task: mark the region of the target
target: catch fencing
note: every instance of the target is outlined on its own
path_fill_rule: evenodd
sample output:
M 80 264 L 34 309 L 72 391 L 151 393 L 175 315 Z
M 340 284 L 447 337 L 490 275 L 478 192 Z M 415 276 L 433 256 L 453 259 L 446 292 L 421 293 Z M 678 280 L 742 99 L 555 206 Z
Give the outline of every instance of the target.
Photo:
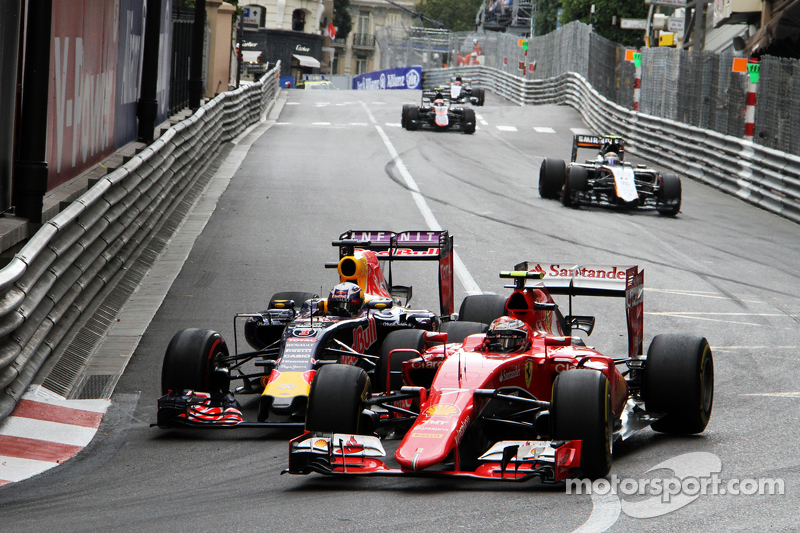
M 519 36 L 494 32 L 465 32 L 430 35 L 413 28 L 390 27 L 379 32 L 377 41 L 381 49 L 381 69 L 419 65 L 425 70 L 447 66 L 461 72 L 465 66 L 476 62 L 513 77 L 529 81 L 551 79 L 570 72 L 579 74 L 603 97 L 628 110 L 632 110 L 635 68 L 632 62 L 625 61 L 626 48 L 600 37 L 585 24 L 574 22 L 548 34 L 529 39 L 527 55 L 518 42 Z M 695 52 L 662 47 L 642 49 L 641 92 L 639 110 L 645 114 L 735 137 L 744 137 L 748 75 L 732 72 L 733 53 Z M 800 156 L 800 60 L 762 56 L 756 108 L 754 144 Z
M 234 138 L 259 119 L 278 93 L 280 62 L 257 83 L 218 95 L 191 116 L 165 131 L 149 146 L 95 184 L 83 195 L 45 224 L 0 272 L 0 420 L 9 415 L 41 367 L 52 354 L 63 351 L 70 338 L 71 328 L 92 305 L 99 292 L 146 247 L 155 229 L 189 188 L 223 143 Z

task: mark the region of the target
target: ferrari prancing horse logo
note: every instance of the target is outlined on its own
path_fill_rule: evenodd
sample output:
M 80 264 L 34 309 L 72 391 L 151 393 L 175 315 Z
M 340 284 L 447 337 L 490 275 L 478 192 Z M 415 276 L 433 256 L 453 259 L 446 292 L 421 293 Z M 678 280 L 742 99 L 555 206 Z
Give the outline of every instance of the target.
M 525 378 L 526 388 L 529 388 L 532 380 L 533 372 L 533 360 L 526 360 L 525 364 L 524 373 Z

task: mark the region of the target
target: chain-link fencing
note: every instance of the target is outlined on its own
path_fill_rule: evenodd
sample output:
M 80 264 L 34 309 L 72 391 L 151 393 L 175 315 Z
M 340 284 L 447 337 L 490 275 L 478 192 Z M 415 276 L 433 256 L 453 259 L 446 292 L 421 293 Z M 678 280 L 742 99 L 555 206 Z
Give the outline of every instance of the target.
M 634 63 L 625 61 L 625 47 L 607 40 L 592 32 L 590 27 L 578 22 L 573 22 L 549 34 L 529 39 L 527 54 L 519 44 L 519 36 L 494 32 L 465 32 L 451 33 L 440 30 L 433 31 L 420 28 L 385 27 L 378 34 L 382 69 L 418 65 L 426 69 L 482 65 L 528 80 L 544 80 L 570 72 L 581 74 L 604 98 L 632 110 L 635 75 Z M 639 110 L 643 113 L 736 137 L 744 137 L 748 76 L 732 72 L 733 53 L 692 52 L 669 48 L 647 48 L 642 50 L 641 92 Z M 756 109 L 754 143 L 800 156 L 800 60 L 762 57 Z M 799 77 L 796 83 L 793 76 L 796 71 Z

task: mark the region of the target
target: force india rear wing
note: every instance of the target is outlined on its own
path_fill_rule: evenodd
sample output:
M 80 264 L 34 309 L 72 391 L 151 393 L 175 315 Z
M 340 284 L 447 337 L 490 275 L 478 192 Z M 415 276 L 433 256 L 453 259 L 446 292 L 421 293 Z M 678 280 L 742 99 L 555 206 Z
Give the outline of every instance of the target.
M 358 230 L 349 230 L 339 236 L 339 240 L 331 243 L 335 246 L 339 246 L 339 259 L 353 254 L 355 250 L 370 250 L 375 251 L 379 259 L 388 262 L 388 284 L 392 287 L 392 261 L 439 261 L 439 284 L 440 316 L 448 316 L 454 313 L 453 254 L 453 238 L 447 230 L 435 231 L 405 231 L 401 232 Z
M 582 135 L 576 134 L 573 136 L 572 157 L 571 162 L 577 162 L 578 148 L 588 148 L 600 150 L 604 147 L 608 147 L 606 151 L 614 151 L 619 155 L 620 160 L 624 159 L 624 141 L 621 137 L 615 136 L 604 136 Z
M 643 287 L 644 271 L 637 266 L 603 265 L 571 265 L 531 262 L 526 261 L 515 266 L 514 271 L 539 272 L 544 274 L 539 284 L 543 284 L 551 295 L 570 295 L 570 309 L 572 296 L 591 296 L 624 297 L 625 301 L 629 347 L 629 357 L 643 354 Z

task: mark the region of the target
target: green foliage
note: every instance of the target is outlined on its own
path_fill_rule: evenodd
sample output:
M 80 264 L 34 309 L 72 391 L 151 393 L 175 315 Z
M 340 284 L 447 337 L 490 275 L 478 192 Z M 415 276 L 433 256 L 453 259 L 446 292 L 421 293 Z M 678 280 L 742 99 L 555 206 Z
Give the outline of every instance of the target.
M 557 25 L 558 11 L 561 5 L 561 0 L 541 0 L 536 4 L 537 8 L 534 15 L 534 32 L 536 36 L 544 35 L 555 30 Z
M 632 19 L 643 19 L 647 17 L 648 6 L 640 0 L 605 0 L 601 3 L 597 0 L 562 0 L 562 8 L 561 25 L 577 20 L 587 24 L 591 23 L 595 32 L 605 38 L 622 45 L 637 46 L 643 37 L 643 32 L 639 30 L 624 30 L 619 27 L 621 18 Z M 595 4 L 595 14 L 591 15 L 591 4 Z M 614 15 L 616 18 L 616 25 L 612 25 Z
M 346 40 L 348 35 L 352 30 L 352 21 L 351 16 L 347 9 L 350 4 L 349 0 L 334 0 L 334 4 L 333 25 L 337 28 L 336 35 L 336 40 Z
M 470 31 L 475 30 L 475 20 L 483 0 L 420 0 L 416 5 L 416 10 L 425 16 L 444 24 L 444 28 L 453 31 Z M 426 27 L 433 27 L 427 21 L 422 24 Z

